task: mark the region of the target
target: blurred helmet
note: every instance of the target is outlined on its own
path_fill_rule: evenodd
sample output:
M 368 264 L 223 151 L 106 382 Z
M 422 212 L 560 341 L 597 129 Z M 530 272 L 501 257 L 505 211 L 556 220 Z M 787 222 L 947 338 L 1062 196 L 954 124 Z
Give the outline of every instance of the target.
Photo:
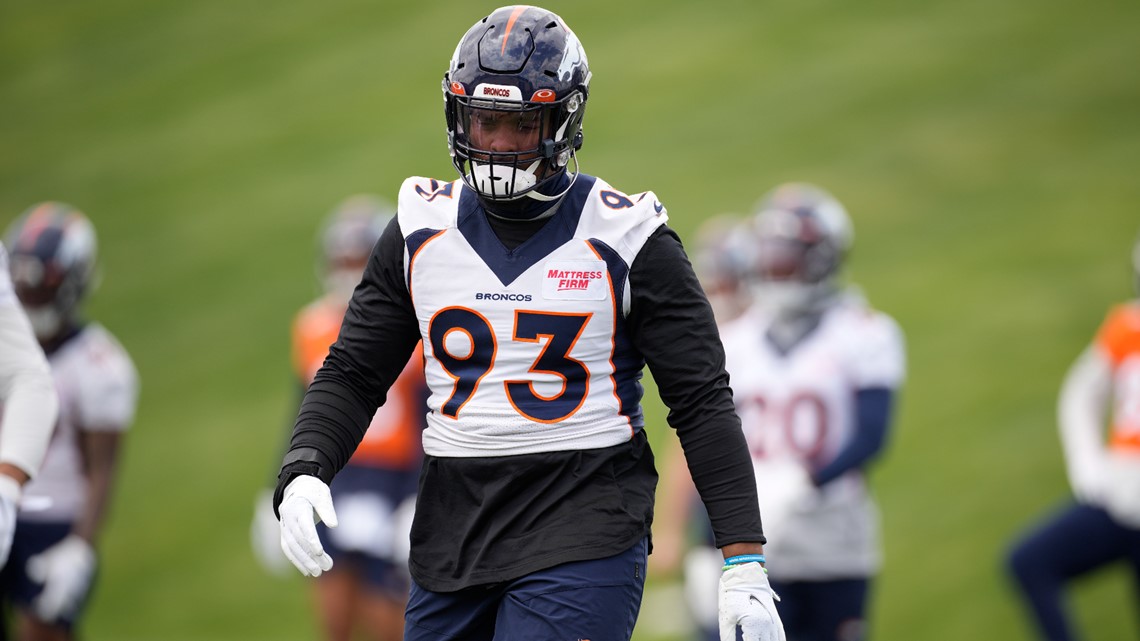
M 81 304 L 94 285 L 97 244 L 94 227 L 84 214 L 70 205 L 56 202 L 45 202 L 29 208 L 10 226 L 6 234 L 6 243 L 10 251 L 10 266 L 13 285 L 39 340 L 45 342 L 57 337 L 75 322 Z
M 560 180 L 573 159 L 577 176 L 576 151 L 582 146 L 582 123 L 591 75 L 581 42 L 558 15 L 538 7 L 519 5 L 499 8 L 470 28 L 457 45 L 443 81 L 449 149 L 453 163 L 466 184 L 487 201 L 510 201 L 525 196 L 541 201 L 554 200 L 566 192 L 547 194 L 537 191 Z
M 734 214 L 722 214 L 707 219 L 697 228 L 692 256 L 695 272 L 719 322 L 726 322 L 738 316 L 747 306 L 749 298 L 746 285 L 747 268 L 749 252 L 747 231 L 741 217 Z
M 844 260 L 853 242 L 853 228 L 844 207 L 830 194 L 821 188 L 806 183 L 788 183 L 778 187 L 762 198 L 752 222 L 755 249 L 750 270 L 757 302 L 781 312 L 807 311 L 830 297 L 838 288 L 837 280 Z
M 377 196 L 365 194 L 348 197 L 328 215 L 321 233 L 321 259 L 317 269 L 325 292 L 347 300 L 360 280 L 374 246 L 395 214 L 395 210 L 388 202 Z

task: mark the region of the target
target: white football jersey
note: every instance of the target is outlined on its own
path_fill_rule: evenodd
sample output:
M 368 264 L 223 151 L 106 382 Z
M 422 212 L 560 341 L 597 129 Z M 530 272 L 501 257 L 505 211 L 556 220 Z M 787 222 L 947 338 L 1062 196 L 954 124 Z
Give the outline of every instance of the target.
M 126 351 L 106 329 L 95 323 L 90 323 L 48 358 L 60 400 L 59 418 L 41 470 L 25 487 L 19 515 L 20 520 L 57 522 L 74 520 L 80 513 L 87 493 L 79 442 L 80 433 L 84 431 L 126 431 L 133 421 L 138 397 L 138 377 L 134 365 Z
M 0 305 L 9 306 L 17 305 L 18 303 L 10 276 L 7 253 L 3 245 L 0 243 Z
M 531 238 L 511 251 L 502 244 L 479 209 L 477 196 L 460 181 L 445 183 L 423 178 L 409 178 L 399 194 L 399 223 L 405 238 L 405 273 L 423 338 L 426 377 L 431 393 L 423 451 L 440 457 L 480 457 L 608 447 L 628 441 L 642 425 L 640 377 L 643 361 L 625 333 L 623 318 L 629 303 L 628 267 L 651 234 L 668 219 L 664 208 L 651 192 L 628 196 L 593 177 L 580 175 L 551 220 Z
M 805 470 L 817 470 L 832 461 L 855 436 L 855 391 L 867 388 L 899 388 L 906 374 L 902 332 L 891 318 L 868 307 L 860 297 L 849 293 L 824 313 L 818 326 L 785 354 L 765 337 L 770 320 L 757 306 L 722 329 L 732 389 L 756 471 L 761 510 L 767 538 L 768 570 L 776 580 L 822 580 L 870 576 L 881 564 L 877 510 L 859 470 L 852 470 L 814 492 L 807 489 Z

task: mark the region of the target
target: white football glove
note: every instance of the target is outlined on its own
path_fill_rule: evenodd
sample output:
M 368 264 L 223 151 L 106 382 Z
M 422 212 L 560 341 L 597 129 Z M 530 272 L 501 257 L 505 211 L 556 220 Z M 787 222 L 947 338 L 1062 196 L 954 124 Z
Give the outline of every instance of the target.
M 30 558 L 27 563 L 27 575 L 35 582 L 43 584 L 43 589 L 32 605 L 36 616 L 47 622 L 53 622 L 75 614 L 91 587 L 97 563 L 95 552 L 89 542 L 77 535 L 71 534 L 58 543 L 41 553 Z
M 251 545 L 255 558 L 263 568 L 269 573 L 276 576 L 281 576 L 285 574 L 290 566 L 289 560 L 284 555 L 281 544 L 281 527 L 273 511 L 273 492 L 270 488 L 258 494 L 255 501 L 254 513 L 250 529 Z
M 1107 482 L 1104 487 L 1104 501 L 1105 509 L 1116 522 L 1126 527 L 1140 530 L 1140 455 L 1112 453 L 1107 458 Z
M 784 629 L 774 603 L 778 597 L 771 588 L 764 568 L 758 563 L 753 562 L 733 566 L 722 573 L 719 589 L 719 625 L 721 641 L 735 641 L 737 625 L 741 628 L 743 641 L 786 641 Z
M 285 555 L 303 575 L 315 577 L 332 568 L 333 562 L 321 545 L 316 529 L 317 520 L 323 521 L 328 527 L 337 527 L 337 519 L 329 487 L 316 477 L 309 475 L 295 477 L 285 488 L 282 501 L 278 509 L 280 517 L 280 544 Z
M 16 526 L 17 509 L 21 493 L 21 487 L 18 481 L 5 474 L 0 474 L 0 569 L 6 565 L 10 552 Z

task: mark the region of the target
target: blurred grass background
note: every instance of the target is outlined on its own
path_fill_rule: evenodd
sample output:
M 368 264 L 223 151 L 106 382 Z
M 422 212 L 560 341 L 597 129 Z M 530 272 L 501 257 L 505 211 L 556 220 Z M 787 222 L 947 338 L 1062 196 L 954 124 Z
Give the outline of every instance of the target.
M 1140 3 L 1009 0 L 692 2 L 555 0 L 545 5 L 563 16 L 584 42 L 594 74 L 581 167 L 628 192 L 655 189 L 684 238 L 713 213 L 748 211 L 762 192 L 782 180 L 810 180 L 831 189 L 851 211 L 858 235 L 849 273 L 907 333 L 910 371 L 891 448 L 873 476 L 884 516 L 887 563 L 873 594 L 873 637 L 886 640 L 1029 639 L 1028 629 L 1000 566 L 1009 539 L 1067 496 L 1053 410 L 1064 369 L 1090 339 L 1108 306 L 1131 295 L 1127 256 L 1140 225 L 1140 38 Z M 347 194 L 369 190 L 392 198 L 403 177 L 415 174 L 451 179 L 438 83 L 457 39 L 494 5 L 465 2 L 284 1 L 1 0 L 0 13 L 0 225 L 41 199 L 67 200 L 90 214 L 100 234 L 104 280 L 88 307 L 133 353 L 144 381 L 138 421 L 129 439 L 113 510 L 101 547 L 105 561 L 84 634 L 95 641 L 299 640 L 316 638 L 305 581 L 266 577 L 252 560 L 247 535 L 254 495 L 272 476 L 293 401 L 287 351 L 290 316 L 314 295 L 315 229 L 326 212 Z M 1074 608 L 1090 639 L 1136 638 L 1137 623 L 1126 573 L 1113 568 L 1076 584 Z M 681 640 L 669 622 L 665 578 L 655 578 L 637 641 Z M 647 405 L 654 442 L 672 439 L 651 389 Z

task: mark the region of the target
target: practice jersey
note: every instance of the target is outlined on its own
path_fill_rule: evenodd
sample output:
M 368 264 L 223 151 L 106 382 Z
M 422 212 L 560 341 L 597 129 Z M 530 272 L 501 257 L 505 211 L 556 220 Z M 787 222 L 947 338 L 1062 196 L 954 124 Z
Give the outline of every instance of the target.
M 855 397 L 859 389 L 900 387 L 906 374 L 902 333 L 891 318 L 870 308 L 854 294 L 846 295 L 824 312 L 817 327 L 785 354 L 765 337 L 770 321 L 758 306 L 724 327 L 722 333 L 734 397 L 756 471 L 761 510 L 768 539 L 766 549 L 770 574 L 780 580 L 822 580 L 870 576 L 880 565 L 877 510 L 859 470 L 850 471 L 818 489 L 814 496 L 784 497 L 788 469 L 818 470 L 834 459 L 856 435 Z
M 413 177 L 405 182 L 399 195 L 399 224 L 406 242 L 405 275 L 423 340 L 430 412 L 424 438 L 425 453 L 440 457 L 487 457 L 604 448 L 627 442 L 642 425 L 640 376 L 644 361 L 627 336 L 623 317 L 629 307 L 628 267 L 652 233 L 668 219 L 665 210 L 651 191 L 627 197 L 595 177 L 580 175 L 552 220 L 526 242 L 509 251 L 498 238 L 474 198 L 460 199 L 461 185 Z
M 86 496 L 86 485 L 80 443 L 81 432 L 125 432 L 133 422 L 136 410 L 139 387 L 136 369 L 127 352 L 106 329 L 95 323 L 89 323 L 48 357 L 59 398 L 59 418 L 40 472 L 25 486 L 19 514 L 20 520 L 61 522 L 72 521 L 80 515 Z
M 405 368 L 388 392 L 385 403 L 378 408 L 361 442 L 350 460 L 349 464 L 396 470 L 417 470 L 421 459 L 421 439 L 424 423 L 424 399 L 426 394 L 422 365 L 422 352 L 418 347 Z M 324 361 L 330 346 L 337 338 L 346 305 L 327 296 L 310 304 L 299 313 L 293 324 L 293 362 L 297 378 L 307 387 Z
M 6 250 L 2 244 L 0 244 L 0 306 L 13 306 L 19 304 L 15 294 L 9 271 L 8 258 Z
M 1098 332 L 1095 343 L 1102 352 L 1107 355 L 1112 367 L 1113 406 L 1109 447 L 1114 450 L 1140 453 L 1140 302 L 1132 302 L 1115 307 L 1109 314 Z

